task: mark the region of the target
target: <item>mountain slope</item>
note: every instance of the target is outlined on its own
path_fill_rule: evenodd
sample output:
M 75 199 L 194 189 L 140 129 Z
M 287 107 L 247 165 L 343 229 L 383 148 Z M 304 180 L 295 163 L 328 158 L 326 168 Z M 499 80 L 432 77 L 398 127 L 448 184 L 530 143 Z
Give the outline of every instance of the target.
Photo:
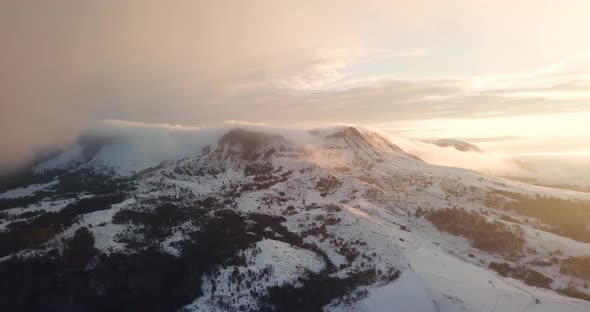
M 189 311 L 315 311 L 391 311 L 392 307 L 406 311 L 587 311 L 590 302 L 558 295 L 555 290 L 577 297 L 589 296 L 583 275 L 564 269 L 570 257 L 590 257 L 590 240 L 582 227 L 588 219 L 590 194 L 562 191 L 482 176 L 471 171 L 430 165 L 407 153 L 377 133 L 353 127 L 314 130 L 305 134 L 307 142 L 276 133 L 237 129 L 226 132 L 213 144 L 188 158 L 167 161 L 132 175 L 124 176 L 85 164 L 68 167 L 66 173 L 59 173 L 51 183 L 4 193 L 3 243 L 10 239 L 22 242 L 4 249 L 0 271 L 6 274 L 6 305 L 21 310 L 35 310 L 36 306 L 19 301 L 23 293 L 55 309 L 172 311 L 183 308 Z M 552 198 L 550 203 L 576 211 L 580 223 L 556 222 L 545 214 L 543 198 Z M 28 276 L 21 273 L 34 268 L 37 275 Z M 70 272 L 56 277 L 50 272 Z M 28 196 L 13 199 L 14 193 Z M 55 288 L 38 281 L 49 281 Z

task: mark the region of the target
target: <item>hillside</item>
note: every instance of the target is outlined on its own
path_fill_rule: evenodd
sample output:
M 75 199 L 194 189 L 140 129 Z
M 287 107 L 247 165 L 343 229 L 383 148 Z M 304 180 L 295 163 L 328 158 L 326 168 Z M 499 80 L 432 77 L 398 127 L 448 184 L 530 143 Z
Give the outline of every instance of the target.
M 483 176 L 469 170 L 431 165 L 408 153 L 385 136 L 363 128 L 346 126 L 304 131 L 240 128 L 227 129 L 201 143 L 193 142 L 181 153 L 155 153 L 134 141 L 92 140 L 92 153 L 83 151 L 87 140 L 35 167 L 31 177 L 0 194 L 0 274 L 4 277 L 0 292 L 6 311 L 322 311 L 590 311 L 590 280 L 585 269 L 590 260 L 590 195 Z

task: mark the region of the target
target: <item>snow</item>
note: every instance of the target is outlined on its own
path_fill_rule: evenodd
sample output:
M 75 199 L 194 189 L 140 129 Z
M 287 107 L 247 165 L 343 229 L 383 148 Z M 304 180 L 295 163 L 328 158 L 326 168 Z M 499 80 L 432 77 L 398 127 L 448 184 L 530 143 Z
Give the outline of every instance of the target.
M 551 233 L 535 229 L 525 225 L 520 226 L 525 230 L 525 234 L 528 245 L 538 250 L 547 250 L 551 251 L 560 250 L 564 253 L 570 256 L 590 256 L 590 244 L 577 241 Z
M 112 224 L 112 216 L 121 209 L 134 204 L 137 200 L 134 198 L 129 198 L 120 203 L 111 205 L 111 209 L 97 211 L 81 215 L 81 220 L 74 225 L 58 235 L 50 242 L 54 242 L 73 237 L 76 230 L 82 227 L 86 227 L 93 235 L 95 239 L 95 248 L 107 254 L 116 251 L 125 251 L 125 245 L 121 243 L 117 242 L 116 236 L 127 228 L 125 225 Z M 91 195 L 85 195 L 86 198 L 93 196 Z M 75 201 L 71 199 L 67 201 Z
M 383 287 L 370 289 L 368 296 L 352 305 L 333 308 L 328 311 L 369 311 L 374 312 L 397 311 L 483 311 L 504 311 L 508 312 L 535 311 L 549 312 L 554 311 L 588 311 L 588 302 L 561 296 L 546 290 L 528 286 L 519 281 L 509 278 L 503 278 L 488 270 L 470 263 L 466 263 L 457 258 L 443 252 L 437 251 L 435 245 L 425 246 L 404 253 L 410 264 L 404 271 L 399 279 Z M 537 298 L 540 302 L 536 303 Z
M 37 192 L 51 187 L 57 184 L 59 182 L 56 180 L 50 182 L 41 184 L 34 184 L 19 188 L 10 190 L 0 194 L 0 199 L 8 199 L 22 197 L 26 197 L 34 195 Z
M 12 216 L 20 214 L 24 212 L 28 212 L 44 210 L 47 212 L 56 212 L 60 210 L 71 203 L 75 202 L 76 199 L 70 198 L 68 199 L 64 199 L 52 200 L 44 199 L 39 202 L 35 204 L 32 204 L 26 207 L 19 207 L 9 209 L 2 211 Z M 13 220 L 0 220 L 0 230 L 6 229 L 6 226 Z M 87 195 L 80 198 L 90 197 L 92 195 Z
M 254 248 L 246 250 L 242 253 L 249 256 L 250 264 L 246 267 L 232 266 L 220 269 L 218 278 L 204 278 L 203 289 L 204 295 L 185 307 L 186 311 L 225 311 L 215 305 L 216 301 L 220 299 L 225 302 L 233 302 L 234 306 L 246 305 L 256 310 L 257 304 L 255 299 L 251 297 L 251 290 L 264 292 L 267 287 L 286 284 L 296 283 L 297 278 L 308 271 L 317 273 L 324 268 L 324 263 L 316 254 L 308 250 L 297 248 L 276 240 L 264 239 L 256 244 Z M 269 270 L 270 274 L 268 281 L 260 279 L 249 287 L 236 287 L 235 283 L 228 282 L 230 276 L 235 269 L 244 274 L 247 270 L 259 275 L 265 269 Z M 212 291 L 212 285 L 216 285 L 216 290 Z
M 323 261 L 313 252 L 292 247 L 285 243 L 269 239 L 265 239 L 257 243 L 256 247 L 262 250 L 254 259 L 254 268 L 260 269 L 268 266 L 272 266 L 277 275 L 276 279 L 274 280 L 277 286 L 294 280 L 301 275 L 304 271 L 309 270 L 316 273 L 324 268 Z
M 410 272 L 404 272 L 398 281 L 377 289 L 372 290 L 367 298 L 360 301 L 352 307 L 344 307 L 331 309 L 328 311 L 340 311 L 338 310 L 366 312 L 372 311 L 418 311 L 425 312 L 436 311 L 430 294 L 424 284 L 424 282 L 416 273 Z

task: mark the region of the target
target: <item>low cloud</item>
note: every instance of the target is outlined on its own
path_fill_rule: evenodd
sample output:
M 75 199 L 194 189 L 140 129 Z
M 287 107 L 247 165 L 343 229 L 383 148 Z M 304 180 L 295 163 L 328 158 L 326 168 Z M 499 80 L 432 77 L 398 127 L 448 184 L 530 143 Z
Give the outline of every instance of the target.
M 510 156 L 492 152 L 482 152 L 482 153 L 470 151 L 465 152 L 459 151 L 452 147 L 441 147 L 431 144 L 413 140 L 409 140 L 397 138 L 391 139 L 403 149 L 409 153 L 417 156 L 429 163 L 438 165 L 463 168 L 473 170 L 484 174 L 498 176 L 519 176 L 525 174 L 526 170 L 516 162 Z
M 417 156 L 430 164 L 469 169 L 488 175 L 501 176 L 526 177 L 536 179 L 541 183 L 572 184 L 588 185 L 589 179 L 579 173 L 588 168 L 587 151 L 583 153 L 557 154 L 518 154 L 510 155 L 488 151 L 480 152 L 463 152 L 450 147 L 445 148 L 432 144 L 392 134 L 373 127 L 341 123 L 328 125 L 319 128 L 304 126 L 281 126 L 243 121 L 228 121 L 212 125 L 194 126 L 187 126 L 164 124 L 155 124 L 118 120 L 105 120 L 94 124 L 84 132 L 84 137 L 112 139 L 110 145 L 96 156 L 97 160 L 110 161 L 130 170 L 140 170 L 156 165 L 165 160 L 175 160 L 200 155 L 205 146 L 214 147 L 220 138 L 231 129 L 238 128 L 281 135 L 289 141 L 306 149 L 309 153 L 310 160 L 322 165 L 334 166 L 337 159 L 332 152 L 327 158 L 315 147 L 323 141 L 311 132 L 329 134 L 345 126 L 353 126 L 371 131 L 376 131 L 410 154 Z M 73 144 L 67 148 L 65 153 L 45 164 L 51 166 L 68 163 L 83 149 Z M 346 165 L 349 159 L 344 157 L 341 164 Z
M 176 125 L 158 124 L 151 124 L 114 120 L 109 120 L 102 122 L 87 133 L 91 135 L 124 138 L 137 152 L 136 157 L 147 155 L 148 159 L 153 159 L 152 163 L 169 159 L 178 159 L 199 154 L 201 149 L 207 145 L 214 146 L 221 137 L 231 129 L 239 128 L 281 135 L 289 141 L 300 146 L 311 148 L 321 142 L 318 136 L 311 134 L 310 130 L 331 133 L 345 126 L 353 126 L 377 132 L 384 136 L 407 152 L 418 157 L 431 164 L 469 169 L 486 174 L 500 176 L 514 176 L 524 174 L 525 170 L 509 156 L 490 152 L 461 152 L 451 147 L 445 148 L 420 141 L 395 136 L 372 127 L 341 123 L 326 125 L 319 128 L 305 127 L 289 127 L 240 121 L 227 121 L 222 124 L 198 127 L 188 127 Z

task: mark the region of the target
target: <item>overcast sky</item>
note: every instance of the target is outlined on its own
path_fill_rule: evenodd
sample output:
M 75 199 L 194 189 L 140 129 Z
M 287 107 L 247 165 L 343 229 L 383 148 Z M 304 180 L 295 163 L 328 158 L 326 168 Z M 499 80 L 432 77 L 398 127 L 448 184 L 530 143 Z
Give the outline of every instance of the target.
M 448 136 L 481 139 L 487 137 L 523 137 L 556 134 L 571 136 L 576 149 L 590 148 L 581 133 L 590 133 L 590 57 L 590 2 L 583 0 L 503 0 L 395 1 L 302 0 L 296 1 L 150 0 L 52 1 L 17 0 L 0 2 L 0 167 L 14 166 L 25 161 L 39 148 L 69 142 L 94 121 L 105 119 L 188 125 L 216 124 L 228 120 L 288 124 L 315 124 L 341 122 L 373 125 L 422 137 Z

